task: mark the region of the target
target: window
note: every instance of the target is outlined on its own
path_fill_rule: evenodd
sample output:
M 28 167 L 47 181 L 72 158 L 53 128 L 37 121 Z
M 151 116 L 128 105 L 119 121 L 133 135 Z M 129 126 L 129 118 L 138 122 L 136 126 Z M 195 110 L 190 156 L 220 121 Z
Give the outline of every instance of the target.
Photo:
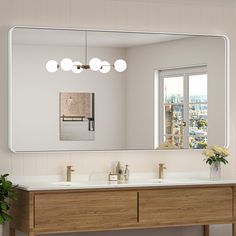
M 196 66 L 194 67 L 175 69 L 161 70 L 158 77 L 159 81 L 159 95 L 160 93 L 159 102 L 159 147 L 172 148 L 182 148 L 201 149 L 207 147 L 207 115 L 208 111 L 207 88 L 207 66 Z

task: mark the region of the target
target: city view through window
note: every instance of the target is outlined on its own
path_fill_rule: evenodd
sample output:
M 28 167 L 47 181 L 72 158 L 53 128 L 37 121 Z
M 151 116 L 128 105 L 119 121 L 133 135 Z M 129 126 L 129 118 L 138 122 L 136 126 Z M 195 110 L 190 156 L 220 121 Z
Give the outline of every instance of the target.
M 164 89 L 163 96 L 164 97 L 162 106 L 163 112 L 163 122 L 162 126 L 163 128 L 162 143 L 160 146 L 164 144 L 166 147 L 173 148 L 183 148 L 202 149 L 207 147 L 207 125 L 208 127 L 207 118 L 208 109 L 207 98 L 207 73 L 202 74 L 185 74 L 180 76 L 164 77 L 163 86 Z

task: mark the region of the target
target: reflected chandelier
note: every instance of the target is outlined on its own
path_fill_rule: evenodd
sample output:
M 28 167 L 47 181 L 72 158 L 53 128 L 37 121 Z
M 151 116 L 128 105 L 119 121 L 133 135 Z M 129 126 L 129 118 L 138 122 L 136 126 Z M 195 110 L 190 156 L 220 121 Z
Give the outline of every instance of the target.
M 125 60 L 121 59 L 117 59 L 114 63 L 115 64 L 110 64 L 109 62 L 100 60 L 100 59 L 95 57 L 91 59 L 88 64 L 87 55 L 88 48 L 87 41 L 87 31 L 85 31 L 85 64 L 83 64 L 79 61 L 77 61 L 73 62 L 70 58 L 66 58 L 62 59 L 60 63 L 54 60 L 50 60 L 46 63 L 46 67 L 47 71 L 52 73 L 56 72 L 60 68 L 64 71 L 71 71 L 74 73 L 78 74 L 82 72 L 85 68 L 85 70 L 90 69 L 94 71 L 99 71 L 104 74 L 109 72 L 112 66 L 117 72 L 122 72 L 126 70 L 127 66 L 127 64 Z

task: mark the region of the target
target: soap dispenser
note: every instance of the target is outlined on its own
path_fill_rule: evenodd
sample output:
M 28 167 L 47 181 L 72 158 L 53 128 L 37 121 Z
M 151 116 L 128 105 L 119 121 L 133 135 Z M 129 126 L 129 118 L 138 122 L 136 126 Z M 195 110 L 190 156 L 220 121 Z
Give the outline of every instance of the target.
M 129 171 L 127 163 L 126 166 L 124 173 L 124 179 L 125 181 L 129 181 Z
M 116 174 L 120 174 L 121 166 L 120 162 L 118 162 L 116 166 Z

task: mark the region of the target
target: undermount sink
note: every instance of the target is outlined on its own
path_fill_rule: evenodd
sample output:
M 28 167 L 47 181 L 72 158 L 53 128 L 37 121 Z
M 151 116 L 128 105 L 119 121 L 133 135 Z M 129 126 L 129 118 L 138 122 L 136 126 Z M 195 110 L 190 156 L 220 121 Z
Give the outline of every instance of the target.
M 72 182 L 63 181 L 59 182 L 55 182 L 51 184 L 58 186 L 63 186 L 61 187 L 66 186 L 64 187 L 71 186 L 80 186 L 81 184 L 77 182 Z
M 147 182 L 156 183 L 163 183 L 168 181 L 164 179 L 160 179 L 156 178 L 157 179 L 153 178 L 155 179 L 148 179 Z
M 199 182 L 203 183 L 201 182 L 206 182 L 210 180 L 204 179 L 205 180 L 201 179 L 157 179 L 153 178 L 155 179 L 149 179 L 145 182 L 152 183 L 154 183 L 159 184 L 157 183 L 169 184 L 173 183 L 174 184 L 181 184 L 192 183 Z
M 101 187 L 108 187 L 110 186 L 115 187 L 124 186 L 128 186 L 133 185 L 131 186 L 148 185 L 165 185 L 178 184 L 176 185 L 182 184 L 186 184 L 203 183 L 207 182 L 207 180 L 197 179 L 180 179 L 176 178 L 172 179 L 167 178 L 167 179 L 154 178 L 150 178 L 144 179 L 146 178 L 142 179 L 131 179 L 130 181 L 126 182 L 118 182 L 120 181 L 114 182 L 110 182 L 105 180 L 89 181 L 81 180 L 83 181 L 70 181 L 72 182 L 62 181 L 52 182 L 49 184 L 53 187 L 57 187 L 66 188 L 66 187 L 71 188 L 80 188 L 82 187 L 87 188 L 96 187 L 94 188 Z

